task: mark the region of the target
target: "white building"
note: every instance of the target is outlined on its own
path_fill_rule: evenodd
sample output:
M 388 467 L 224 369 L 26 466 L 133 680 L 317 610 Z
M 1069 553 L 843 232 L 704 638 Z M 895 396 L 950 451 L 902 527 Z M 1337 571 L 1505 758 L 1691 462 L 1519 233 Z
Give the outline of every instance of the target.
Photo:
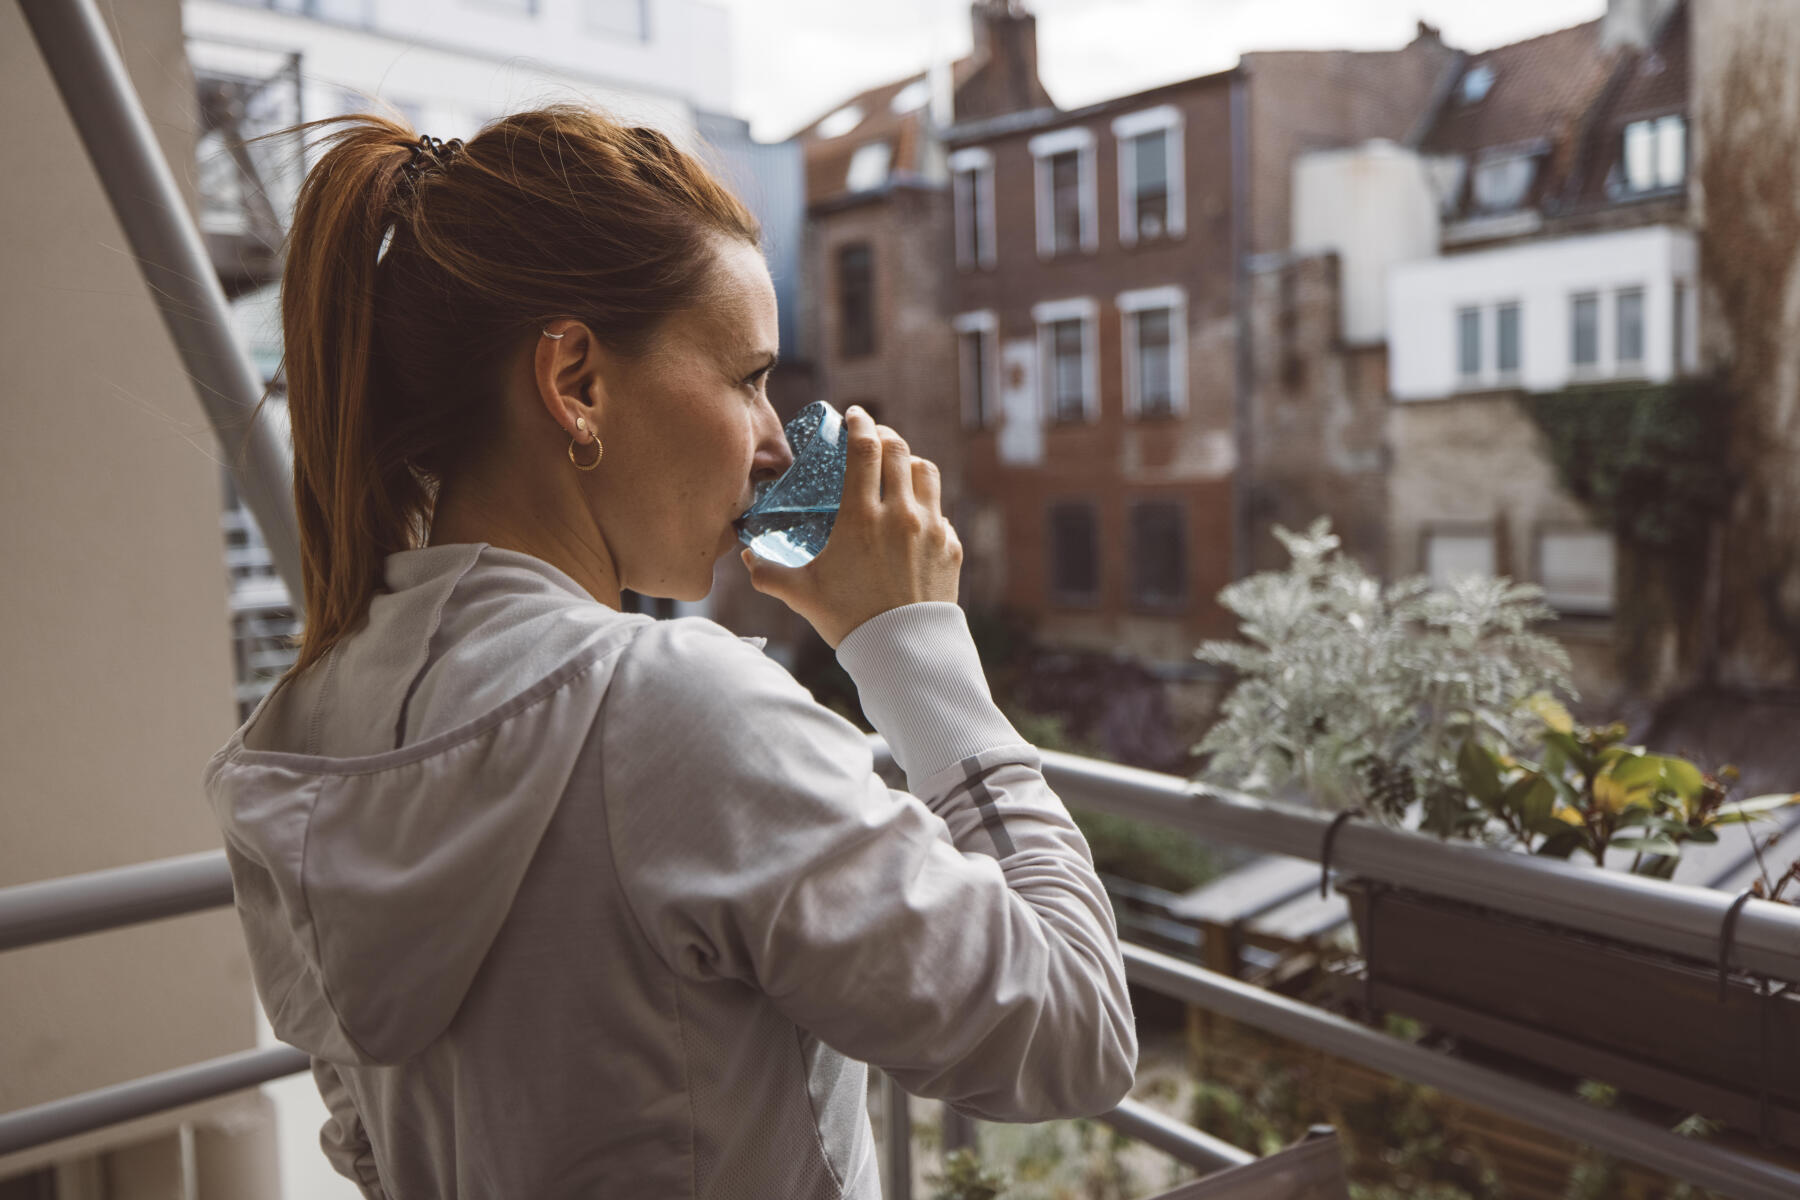
M 1627 379 L 1663 382 L 1693 369 L 1697 361 L 1696 245 L 1692 230 L 1671 226 L 1652 226 L 1506 244 L 1497 248 L 1401 264 L 1392 269 L 1387 297 L 1392 395 L 1399 400 L 1436 399 L 1460 392 L 1511 388 L 1545 392 L 1577 384 Z

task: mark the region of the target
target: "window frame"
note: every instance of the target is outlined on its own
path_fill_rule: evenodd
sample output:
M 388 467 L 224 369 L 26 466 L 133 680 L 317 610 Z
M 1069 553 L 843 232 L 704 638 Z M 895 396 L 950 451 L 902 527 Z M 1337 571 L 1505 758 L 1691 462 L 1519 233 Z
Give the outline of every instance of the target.
M 1093 130 L 1086 126 L 1074 126 L 1037 135 L 1028 142 L 1034 168 L 1037 250 L 1040 259 L 1045 261 L 1078 253 L 1092 253 L 1098 249 L 1098 233 L 1095 153 L 1096 141 Z M 1077 250 L 1058 254 L 1055 243 L 1053 182 L 1051 164 L 1054 157 L 1071 150 L 1077 154 L 1078 184 L 1079 245 Z
M 1186 290 L 1178 284 L 1161 287 L 1126 291 L 1115 296 L 1115 306 L 1120 312 L 1124 386 L 1124 411 L 1127 419 L 1184 418 L 1188 412 L 1188 343 Z M 1141 401 L 1141 359 L 1138 335 L 1138 317 L 1141 312 L 1164 310 L 1170 313 L 1170 365 L 1171 385 L 1169 413 L 1145 414 Z
M 1098 306 L 1092 297 L 1077 297 L 1039 303 L 1031 309 L 1036 335 L 1039 368 L 1038 405 L 1039 424 L 1044 427 L 1067 426 L 1094 424 L 1099 419 Z M 1080 422 L 1056 420 L 1053 390 L 1055 385 L 1053 325 L 1066 320 L 1078 320 L 1082 322 L 1083 366 L 1083 417 Z
M 952 329 L 957 334 L 958 376 L 961 392 L 961 412 L 963 428 L 969 432 L 997 428 L 1000 423 L 999 400 L 1000 379 L 997 313 L 989 309 L 962 313 L 952 319 Z M 967 349 L 969 337 L 978 338 L 983 354 L 979 381 L 975 376 L 975 366 Z
M 1181 238 L 1185 233 L 1185 196 L 1184 115 L 1177 106 L 1167 104 L 1118 116 L 1110 125 L 1117 145 L 1117 167 L 1120 213 L 1120 241 L 1123 246 L 1133 247 L 1138 243 L 1136 181 L 1136 139 L 1147 134 L 1164 133 L 1167 176 L 1166 211 L 1163 234 L 1156 241 Z
M 992 151 L 984 147 L 970 147 L 955 151 L 947 158 L 952 182 L 952 200 L 956 266 L 964 270 L 993 268 L 997 262 L 995 216 L 995 177 Z M 976 246 L 970 246 L 964 219 L 965 205 L 972 206 L 971 217 Z
M 1064 607 L 1098 608 L 1104 589 L 1104 580 L 1100 506 L 1092 497 L 1064 496 L 1049 498 L 1045 508 L 1045 594 L 1051 604 Z M 1089 519 L 1093 587 L 1089 593 L 1062 591 L 1058 580 L 1057 528 L 1056 514 L 1059 509 L 1085 510 Z

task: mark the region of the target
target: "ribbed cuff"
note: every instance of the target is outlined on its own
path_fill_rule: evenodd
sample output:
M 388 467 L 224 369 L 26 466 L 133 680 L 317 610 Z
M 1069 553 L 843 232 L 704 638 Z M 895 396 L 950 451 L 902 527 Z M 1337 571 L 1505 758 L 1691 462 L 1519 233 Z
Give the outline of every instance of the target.
M 994 703 L 962 609 L 952 602 L 919 602 L 894 608 L 861 624 L 841 640 L 835 655 L 857 686 L 863 710 L 888 743 L 914 791 L 937 772 L 983 750 L 1024 741 Z

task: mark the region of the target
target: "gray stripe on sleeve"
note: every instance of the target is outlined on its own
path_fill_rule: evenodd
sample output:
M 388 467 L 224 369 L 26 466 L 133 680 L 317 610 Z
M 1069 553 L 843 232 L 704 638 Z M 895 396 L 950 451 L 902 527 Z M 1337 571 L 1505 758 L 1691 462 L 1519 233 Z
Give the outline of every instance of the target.
M 998 858 L 1006 858 L 1016 853 L 1016 847 L 994 802 L 993 792 L 986 783 L 986 774 L 1003 762 L 983 768 L 980 755 L 964 759 L 962 765 L 969 775 L 945 799 L 945 804 L 952 802 L 965 790 L 969 792 L 976 805 L 984 827 L 991 836 Z

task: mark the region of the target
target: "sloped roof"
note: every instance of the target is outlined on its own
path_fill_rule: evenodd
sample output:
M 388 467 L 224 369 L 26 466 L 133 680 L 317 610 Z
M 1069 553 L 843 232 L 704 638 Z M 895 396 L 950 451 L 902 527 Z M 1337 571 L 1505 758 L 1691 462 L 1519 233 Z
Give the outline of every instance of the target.
M 1606 82 L 1610 57 L 1600 47 L 1601 20 L 1596 20 L 1469 56 L 1464 64 L 1464 76 L 1484 65 L 1495 73 L 1492 87 L 1483 98 L 1469 103 L 1462 98 L 1460 84 L 1453 88 L 1420 146 L 1426 154 L 1477 154 L 1482 150 L 1524 143 L 1541 138 L 1565 141 Z
M 1624 128 L 1633 121 L 1687 111 L 1689 83 L 1689 24 L 1686 4 L 1675 7 L 1650 49 L 1623 54 L 1616 61 L 1609 82 L 1590 117 L 1588 128 L 1566 195 L 1571 208 L 1611 204 L 1606 181 L 1622 161 Z
M 927 81 L 928 73 L 921 72 L 869 88 L 830 109 L 793 136 L 802 143 L 806 169 L 807 203 L 811 205 L 846 192 L 849 163 L 859 147 L 886 140 L 893 145 L 890 174 L 917 173 L 922 169 L 928 107 L 917 107 L 901 114 L 893 111 L 893 102 L 907 87 Z M 819 136 L 819 125 L 832 115 L 852 106 L 863 111 L 863 119 L 849 131 L 831 139 Z M 965 57 L 952 64 L 952 87 L 960 83 L 974 67 L 971 58 Z

